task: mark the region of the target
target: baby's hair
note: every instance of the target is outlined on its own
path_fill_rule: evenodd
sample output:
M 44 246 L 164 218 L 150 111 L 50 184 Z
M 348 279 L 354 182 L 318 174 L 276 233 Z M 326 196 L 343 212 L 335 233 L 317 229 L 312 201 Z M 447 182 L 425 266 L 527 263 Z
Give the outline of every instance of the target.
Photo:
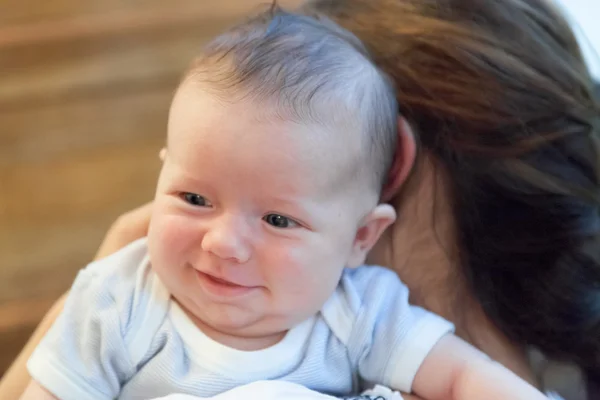
M 192 79 L 204 83 L 222 101 L 250 100 L 254 104 L 266 104 L 273 107 L 273 115 L 284 120 L 302 123 L 310 122 L 331 127 L 335 133 L 348 130 L 350 134 L 360 134 L 365 151 L 361 151 L 361 159 L 353 160 L 347 171 L 355 175 L 365 176 L 377 191 L 381 190 L 392 162 L 397 139 L 397 116 L 398 110 L 394 88 L 388 79 L 372 62 L 361 42 L 353 35 L 327 19 L 317 16 L 307 16 L 286 12 L 274 3 L 268 9 L 212 40 L 193 63 L 184 80 Z

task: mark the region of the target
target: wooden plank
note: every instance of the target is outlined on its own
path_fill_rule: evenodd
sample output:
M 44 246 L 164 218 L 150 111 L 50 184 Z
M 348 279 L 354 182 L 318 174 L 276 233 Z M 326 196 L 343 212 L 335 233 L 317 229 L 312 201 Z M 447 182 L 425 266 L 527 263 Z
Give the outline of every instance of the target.
M 125 144 L 132 141 L 147 139 L 154 141 L 165 137 L 169 104 L 176 84 L 176 80 L 169 80 L 165 82 L 153 81 L 154 86 L 143 86 L 134 91 L 131 87 L 108 88 L 103 91 L 83 92 L 87 97 L 80 99 L 66 98 L 37 108 L 20 107 L 10 110 L 0 110 L 0 169 L 26 163 L 39 164 L 51 159 L 66 156 L 72 153 Z
M 260 5 L 268 5 L 271 1 L 263 0 L 171 0 L 167 2 L 160 0 L 88 0 L 84 2 L 79 0 L 54 0 L 50 1 L 30 0 L 0 0 L 0 28 L 8 26 L 23 25 L 32 26 L 36 24 L 42 25 L 56 21 L 84 21 L 92 26 L 103 25 L 92 23 L 108 16 L 118 19 L 115 15 L 145 15 L 155 10 L 159 10 L 166 16 L 177 14 L 181 11 L 186 11 L 191 15 L 211 17 L 212 18 L 235 14 L 240 15 Z M 299 3 L 298 1 L 283 0 L 277 2 L 284 5 Z M 108 26 L 113 26 L 117 22 L 109 22 Z M 49 33 L 54 30 L 45 30 Z
M 22 164 L 0 169 L 0 181 L 2 185 L 0 202 L 0 303 L 21 298 L 27 298 L 57 293 L 66 289 L 71 282 L 74 272 L 90 260 L 110 223 L 122 212 L 152 198 L 160 164 L 156 155 L 163 142 L 162 138 L 153 140 L 145 138 L 118 146 L 71 153 L 60 158 L 37 164 L 32 163 Z
M 38 24 L 0 28 L 0 69 L 3 73 L 0 77 L 0 109 L 37 106 L 41 102 L 55 101 L 66 97 L 76 97 L 85 91 L 98 90 L 112 86 L 145 84 L 154 79 L 176 79 L 199 52 L 203 43 L 222 31 L 230 24 L 244 16 L 250 10 L 257 7 L 258 1 L 225 0 L 216 7 L 203 1 L 185 2 L 179 7 L 172 6 L 152 9 L 134 9 L 118 13 L 94 15 L 76 21 L 60 20 Z M 295 4 L 299 1 L 289 0 L 285 3 Z
M 0 378 L 8 368 L 13 360 L 17 355 L 26 342 L 28 337 L 33 333 L 35 326 L 26 326 L 28 327 L 17 328 L 0 332 Z
M 18 1 L 10 0 L 0 0 L 0 7 L 2 11 L 0 15 L 0 26 L 37 23 L 42 21 L 71 19 L 83 16 L 116 11 L 125 11 L 133 9 L 137 7 L 144 8 L 160 6 L 165 1 L 159 0 L 145 0 L 141 1 L 121 0 L 88 0 L 84 1 L 74 0 L 54 0 L 50 1 L 34 0 L 22 0 Z M 172 0 L 168 2 L 175 7 L 179 7 L 194 2 L 183 0 Z
M 192 59 L 198 54 L 203 43 L 223 28 L 221 23 L 207 23 L 197 27 L 176 27 L 160 29 L 150 32 L 112 37 L 102 37 L 87 39 L 76 39 L 63 43 L 54 43 L 43 45 L 33 44 L 29 46 L 5 50 L 0 60 L 0 70 L 5 71 L 0 77 L 0 110 L 9 111 L 34 107 L 89 96 L 90 91 L 101 92 L 131 89 L 168 81 L 175 85 L 180 76 Z
M 18 301 L 8 302 L 0 304 L 0 334 L 11 330 L 34 327 L 39 322 L 52 305 L 58 298 L 57 296 L 39 297 L 24 299 Z

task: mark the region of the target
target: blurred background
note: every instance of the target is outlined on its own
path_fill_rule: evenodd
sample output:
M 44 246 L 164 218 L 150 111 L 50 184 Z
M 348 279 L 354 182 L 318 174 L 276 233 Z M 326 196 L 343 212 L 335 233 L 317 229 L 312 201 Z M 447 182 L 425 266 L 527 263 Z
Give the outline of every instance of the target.
M 169 102 L 182 72 L 205 41 L 266 1 L 257 0 L 54 0 L 0 0 L 0 375 L 5 371 L 47 309 L 70 285 L 77 271 L 92 259 L 107 229 L 118 215 L 151 199 L 159 167 L 158 152 L 163 143 Z M 600 76 L 600 65 L 592 47 L 600 47 L 599 6 L 598 0 L 563 0 L 581 32 L 587 32 L 586 52 L 596 73 Z M 284 5 L 298 4 L 301 0 L 280 1 Z

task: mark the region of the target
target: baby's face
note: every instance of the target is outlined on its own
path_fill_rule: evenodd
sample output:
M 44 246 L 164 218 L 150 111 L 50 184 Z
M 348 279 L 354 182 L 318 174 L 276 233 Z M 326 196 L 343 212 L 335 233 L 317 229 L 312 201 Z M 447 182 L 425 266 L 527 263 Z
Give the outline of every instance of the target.
M 334 290 L 347 261 L 361 218 L 357 199 L 348 190 L 334 189 L 335 179 L 344 159 L 340 154 L 354 151 L 350 140 L 334 140 L 330 132 L 316 126 L 296 124 L 259 117 L 258 106 L 249 103 L 221 104 L 196 85 L 187 82 L 179 91 L 171 108 L 168 147 L 156 194 L 155 206 L 149 233 L 149 249 L 153 268 L 177 300 L 196 318 L 217 331 L 241 337 L 277 334 L 287 330 L 317 312 Z

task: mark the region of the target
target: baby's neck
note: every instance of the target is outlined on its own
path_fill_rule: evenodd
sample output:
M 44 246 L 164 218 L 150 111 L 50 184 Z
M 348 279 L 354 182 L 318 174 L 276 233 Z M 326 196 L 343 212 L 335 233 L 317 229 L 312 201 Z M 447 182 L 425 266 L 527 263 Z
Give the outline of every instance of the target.
M 284 338 L 288 331 L 278 332 L 270 335 L 252 336 L 245 336 L 237 335 L 221 331 L 205 323 L 186 309 L 184 305 L 180 304 L 181 308 L 200 331 L 211 339 L 225 346 L 242 351 L 256 351 L 268 348 L 278 343 Z

